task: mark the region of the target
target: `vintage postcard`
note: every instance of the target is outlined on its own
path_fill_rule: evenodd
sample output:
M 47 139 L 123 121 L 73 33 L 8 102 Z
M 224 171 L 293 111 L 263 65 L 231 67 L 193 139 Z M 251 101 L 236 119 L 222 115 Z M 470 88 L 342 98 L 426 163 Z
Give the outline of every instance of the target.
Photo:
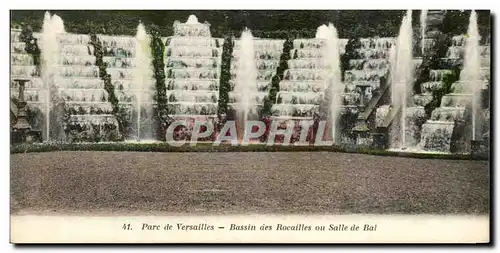
M 490 161 L 491 14 L 489 10 L 418 10 L 10 10 L 10 239 L 13 244 L 39 243 L 482 243 L 490 243 L 491 174 Z

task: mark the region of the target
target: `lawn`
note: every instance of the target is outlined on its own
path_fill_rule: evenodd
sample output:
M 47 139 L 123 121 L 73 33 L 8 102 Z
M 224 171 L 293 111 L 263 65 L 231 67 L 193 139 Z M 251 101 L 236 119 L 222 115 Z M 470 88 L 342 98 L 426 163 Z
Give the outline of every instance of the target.
M 54 152 L 11 154 L 11 209 L 14 214 L 26 213 L 93 214 L 101 213 L 106 215 L 125 214 L 242 214 L 246 213 L 279 214 L 347 214 L 353 213 L 376 214 L 413 214 L 426 213 L 439 214 L 478 213 L 485 214 L 489 212 L 490 186 L 488 161 L 462 160 L 425 159 L 383 156 L 349 153 L 323 152 L 145 152 L 58 151 Z

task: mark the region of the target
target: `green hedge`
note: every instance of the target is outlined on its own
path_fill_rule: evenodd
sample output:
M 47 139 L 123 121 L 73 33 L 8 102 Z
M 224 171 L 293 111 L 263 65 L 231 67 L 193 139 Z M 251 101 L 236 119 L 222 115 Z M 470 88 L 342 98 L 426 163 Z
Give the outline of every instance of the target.
M 21 41 L 25 43 L 25 51 L 32 56 L 33 61 L 35 66 L 40 70 L 41 61 L 41 51 L 38 45 L 37 40 L 37 39 L 33 37 L 33 31 L 31 27 L 29 26 L 24 26 L 23 28 L 22 26 L 22 31 L 20 37 Z
M 231 81 L 231 62 L 234 45 L 234 37 L 227 36 L 224 40 L 223 49 L 221 57 L 221 65 L 219 87 L 218 109 L 217 113 L 219 121 L 221 124 L 223 119 L 227 117 L 229 110 L 228 106 L 229 100 L 229 93 L 231 90 L 230 79 Z
M 414 85 L 414 94 L 421 94 L 421 84 L 429 81 L 430 70 L 435 69 L 440 69 L 440 64 L 441 58 L 445 57 L 448 49 L 451 44 L 451 38 L 448 34 L 439 33 L 438 37 L 434 38 L 434 46 L 426 51 L 422 59 L 422 64 L 418 68 L 416 72 L 416 79 Z
M 417 70 L 416 75 L 417 77 L 414 84 L 414 90 L 415 94 L 421 94 L 421 84 L 428 81 L 430 77 L 430 71 L 434 69 L 440 69 L 442 64 L 441 59 L 445 57 L 449 46 L 451 45 L 451 37 L 441 32 L 434 40 L 434 46 L 425 53 L 423 59 L 422 63 Z M 459 79 L 460 71 L 460 65 L 453 65 L 455 66 L 450 66 L 453 72 L 451 75 L 445 75 L 441 88 L 437 89 L 432 92 L 432 99 L 429 103 L 425 105 L 426 118 L 430 118 L 432 111 L 440 106 L 441 100 L 444 95 L 450 92 L 451 86 L 453 83 Z
M 461 70 L 459 66 L 455 66 L 452 70 L 452 74 L 448 75 L 446 75 L 443 79 L 443 84 L 440 88 L 433 91 L 432 94 L 432 101 L 425 105 L 425 110 L 427 118 L 430 118 L 431 115 L 433 110 L 440 106 L 442 97 L 447 94 L 451 93 L 451 87 L 453 83 L 459 80 L 460 72 Z
M 341 56 L 341 61 L 340 65 L 341 69 L 341 80 L 344 81 L 345 72 L 350 69 L 350 60 L 359 59 L 360 57 L 357 51 L 357 49 L 361 48 L 361 43 L 359 39 L 360 38 L 351 38 L 346 45 L 345 49 L 345 53 Z
M 118 122 L 118 129 L 121 135 L 119 139 L 123 139 L 128 137 L 130 125 L 131 123 L 129 119 L 130 116 L 126 109 L 120 107 L 118 98 L 116 96 L 115 92 L 115 88 L 111 80 L 111 75 L 106 73 L 106 65 L 103 59 L 104 54 L 103 47 L 101 42 L 95 33 L 91 33 L 90 36 L 91 40 L 90 40 L 89 44 L 93 46 L 94 50 L 94 55 L 96 59 L 95 65 L 99 67 L 99 77 L 103 80 L 104 84 L 104 88 L 108 94 L 108 98 L 107 100 L 112 106 L 112 113 L 116 118 Z
M 201 22 L 208 21 L 211 25 L 211 32 L 214 37 L 225 37 L 240 34 L 242 29 L 246 26 L 250 28 L 255 37 L 270 38 L 314 38 L 318 26 L 330 22 L 335 25 L 341 38 L 374 37 L 396 37 L 403 17 L 406 11 L 402 10 L 266 10 L 237 11 L 233 10 L 212 10 L 208 11 L 200 10 L 95 10 L 54 10 L 50 12 L 59 15 L 64 21 L 67 32 L 87 34 L 95 28 L 97 33 L 120 35 L 135 35 L 139 19 L 147 26 L 153 24 L 157 25 L 161 33 L 167 36 L 172 35 L 173 30 L 172 25 L 175 20 L 185 22 L 190 14 L 195 14 Z M 44 11 L 40 10 L 11 10 L 11 24 L 16 25 L 20 24 L 29 25 L 36 31 L 40 31 L 42 26 Z M 463 34 L 467 28 L 470 11 L 461 12 L 453 9 L 445 16 L 444 33 Z M 484 10 L 477 10 L 481 35 L 490 34 L 490 11 Z M 413 11 L 414 25 L 418 25 L 419 11 Z
M 50 112 L 49 116 L 51 124 L 48 134 L 51 140 L 60 140 L 64 139 L 64 132 L 65 126 L 69 119 L 70 115 L 65 104 L 65 102 L 60 95 L 57 87 L 51 84 L 50 89 Z M 39 76 L 41 72 L 42 68 L 41 63 L 41 51 L 38 45 L 38 41 L 33 35 L 33 29 L 29 26 L 23 26 L 20 37 L 21 41 L 25 43 L 25 50 L 32 58 L 35 66 L 37 70 L 37 75 Z
M 471 12 L 469 9 L 464 11 L 460 10 L 448 10 L 443 21 L 441 29 L 443 33 L 452 35 L 465 34 L 467 33 L 468 25 Z M 484 43 L 490 40 L 491 30 L 491 21 L 492 17 L 489 10 L 476 10 L 477 15 L 478 19 L 478 24 L 479 32 L 481 37 L 481 43 Z
M 290 52 L 293 48 L 293 39 L 287 38 L 283 45 L 283 52 L 280 57 L 279 64 L 275 74 L 272 78 L 271 85 L 268 89 L 268 95 L 264 99 L 264 104 L 261 111 L 261 116 L 264 117 L 272 115 L 272 107 L 276 100 L 277 93 L 279 92 L 279 84 L 281 80 L 283 80 L 285 70 L 289 69 L 288 68 L 288 62 L 291 58 Z
M 156 140 L 165 140 L 165 134 L 168 127 L 168 110 L 165 77 L 165 63 L 164 61 L 165 45 L 162 40 L 161 33 L 160 29 L 155 25 L 150 26 L 151 43 L 152 63 L 154 70 L 154 77 L 156 81 L 156 86 L 154 98 L 156 105 L 155 121 L 156 129 Z
M 465 160 L 488 160 L 487 156 L 463 154 L 447 154 L 397 152 L 384 150 L 364 148 L 357 148 L 337 145 L 331 146 L 277 146 L 279 145 L 269 146 L 263 144 L 240 146 L 225 145 L 215 146 L 211 144 L 199 144 L 195 146 L 191 146 L 187 144 L 180 147 L 175 147 L 163 142 L 157 143 L 129 143 L 118 142 L 114 143 L 56 143 L 34 144 L 25 144 L 11 145 L 10 154 L 22 153 L 41 152 L 64 151 L 118 151 L 141 152 L 316 152 L 320 151 L 327 152 L 333 152 L 356 153 L 371 155 L 404 157 L 411 158 L 434 159 Z

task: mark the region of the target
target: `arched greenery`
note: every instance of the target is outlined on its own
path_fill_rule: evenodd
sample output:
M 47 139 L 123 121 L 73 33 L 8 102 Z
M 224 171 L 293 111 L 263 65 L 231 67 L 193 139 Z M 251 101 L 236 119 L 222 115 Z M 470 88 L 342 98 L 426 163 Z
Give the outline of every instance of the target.
M 276 100 L 277 93 L 279 92 L 279 84 L 281 80 L 283 80 L 285 70 L 289 69 L 288 68 L 288 62 L 291 58 L 290 52 L 293 48 L 293 39 L 289 38 L 284 41 L 283 48 L 283 52 L 281 55 L 278 67 L 275 74 L 272 78 L 271 85 L 268 89 L 268 95 L 264 99 L 264 104 L 261 112 L 261 116 L 265 117 L 271 115 L 271 111 L 272 107 Z
M 165 133 L 168 126 L 168 111 L 166 87 L 165 78 L 166 80 L 165 71 L 165 63 L 164 61 L 165 45 L 162 40 L 161 34 L 161 30 L 155 24 L 150 26 L 151 45 L 152 63 L 154 71 L 154 78 L 156 81 L 156 92 L 154 96 L 154 99 L 156 103 L 155 124 L 156 128 L 156 138 L 159 140 L 165 140 Z
M 230 85 L 231 75 L 230 71 L 231 65 L 231 60 L 233 51 L 234 43 L 234 38 L 227 36 L 224 41 L 222 54 L 221 59 L 221 71 L 219 87 L 218 110 L 218 117 L 220 121 L 222 118 L 226 117 L 229 111 L 228 105 L 229 101 L 229 93 L 231 89 Z
M 361 48 L 361 44 L 359 38 L 351 38 L 353 39 L 349 39 L 348 43 L 347 43 L 345 48 L 345 52 L 341 57 L 341 70 L 342 74 L 341 78 L 343 82 L 344 80 L 344 76 L 346 71 L 349 70 L 350 66 L 350 61 L 355 59 L 359 59 L 360 57 L 357 51 L 357 49 Z
M 41 61 L 40 63 L 41 55 L 41 51 L 38 45 L 38 42 L 36 38 L 34 38 L 32 28 L 29 26 L 24 26 L 23 25 L 22 30 L 20 37 L 21 41 L 25 43 L 25 51 L 32 56 L 33 62 L 36 67 L 37 67 L 39 71 L 40 69 Z
M 112 112 L 118 122 L 118 129 L 120 133 L 120 139 L 122 140 L 128 136 L 131 123 L 130 120 L 130 115 L 126 108 L 120 107 L 118 98 L 116 96 L 113 83 L 112 85 L 111 75 L 106 72 L 106 65 L 103 59 L 104 54 L 103 47 L 101 42 L 95 33 L 90 33 L 90 40 L 89 44 L 93 46 L 94 50 L 94 55 L 96 59 L 95 65 L 99 68 L 99 77 L 103 80 L 104 84 L 104 88 L 108 94 L 108 98 L 107 101 L 111 104 L 112 108 Z

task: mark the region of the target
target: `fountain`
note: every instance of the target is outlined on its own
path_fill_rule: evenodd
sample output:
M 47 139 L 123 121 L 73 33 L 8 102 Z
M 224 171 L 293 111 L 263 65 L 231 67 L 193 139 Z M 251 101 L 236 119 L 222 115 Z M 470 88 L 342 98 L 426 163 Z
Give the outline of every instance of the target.
M 46 128 L 46 138 L 49 142 L 51 138 L 51 116 L 50 112 L 53 107 L 51 99 L 53 90 L 55 85 L 55 80 L 57 73 L 60 54 L 59 43 L 57 40 L 57 35 L 65 32 L 63 23 L 60 17 L 56 15 L 51 16 L 49 12 L 46 12 L 44 18 L 42 30 L 41 50 L 42 66 L 41 76 L 47 93 L 46 100 L 46 121 L 47 119 Z
M 174 36 L 166 38 L 165 58 L 166 66 L 167 99 L 170 115 L 173 119 L 186 120 L 189 126 L 175 132 L 175 139 L 184 139 L 190 136 L 193 129 L 195 120 L 212 121 L 217 117 L 217 111 L 219 92 L 219 82 L 223 39 L 212 38 L 210 32 L 210 25 L 207 23 L 199 23 L 195 16 L 191 15 L 186 23 L 182 23 L 178 21 L 174 21 Z M 209 136 L 207 140 L 211 140 L 214 136 Z
M 467 36 L 454 36 L 452 45 L 448 49 L 446 61 L 454 61 L 463 58 L 463 65 L 460 74 L 459 81 L 455 82 L 451 85 L 451 92 L 442 97 L 440 107 L 434 109 L 430 118 L 422 127 L 422 135 L 419 146 L 420 150 L 429 151 L 454 152 L 465 152 L 469 151 L 468 140 L 476 140 L 478 136 L 482 134 L 482 130 L 477 128 L 479 120 L 476 117 L 481 114 L 480 93 L 488 84 L 489 76 L 484 74 L 489 72 L 489 67 L 482 68 L 483 59 L 489 57 L 489 47 L 479 45 L 480 38 L 478 32 L 476 12 L 472 11 L 469 21 L 469 25 Z M 446 76 L 452 74 L 451 70 L 431 70 L 431 82 L 422 84 L 422 90 L 425 92 L 431 91 L 442 86 L 443 80 Z
M 340 81 L 339 57 L 345 50 L 346 39 L 338 39 L 334 25 L 322 25 L 317 30 L 316 39 L 295 39 L 276 96 L 271 118 L 286 125 L 291 122 L 297 123 L 303 120 L 327 120 L 328 139 L 338 143 L 360 144 L 359 138 L 353 139 L 352 131 L 362 130 L 367 140 L 373 129 L 388 122 L 391 127 L 391 144 L 394 148 L 410 150 L 415 146 L 421 151 L 449 151 L 454 139 L 479 140 L 484 133 L 483 114 L 487 115 L 479 93 L 487 90 L 481 86 L 489 81 L 490 46 L 480 45 L 475 11 L 471 13 L 468 35 L 454 36 L 445 58 L 440 59 L 440 67 L 463 63 L 463 69 L 458 82 L 453 83 L 450 92 L 442 97 L 440 106 L 427 116 L 427 106 L 436 90 L 441 88 L 452 71 L 448 69 L 431 69 L 428 80 L 421 84 L 421 93 L 411 96 L 412 74 L 411 10 L 403 19 L 398 38 L 361 38 L 355 52 L 356 59 L 350 59 L 344 82 Z M 79 141 L 93 141 L 116 140 L 102 134 L 104 128 L 116 132 L 118 127 L 114 102 L 109 101 L 109 86 L 105 87 L 94 54 L 89 35 L 66 33 L 62 19 L 47 12 L 44 18 L 42 33 L 34 33 L 42 52 L 41 71 L 35 67 L 32 56 L 26 53 L 18 31 L 11 31 L 11 79 L 26 79 L 24 94 L 28 116 L 42 112 L 45 116 L 28 117 L 33 129 L 43 129 L 45 140 L 58 140 L 62 131 L 56 132 L 56 128 L 65 123 L 68 127 L 65 133 L 70 142 L 76 134 Z M 174 35 L 165 39 L 165 53 L 168 112 L 172 119 L 187 119 L 192 122 L 196 119 L 216 119 L 222 48 L 223 40 L 211 37 L 210 24 L 201 22 L 192 14 L 185 23 L 174 21 Z M 135 140 L 151 139 L 153 129 L 149 127 L 153 113 L 155 81 L 152 76 L 151 55 L 148 35 L 140 22 L 135 37 L 114 35 L 97 35 L 102 45 L 106 73 L 110 75 L 120 114 L 125 114 L 130 125 L 125 128 Z M 228 106 L 235 112 L 241 126 L 246 121 L 258 118 L 273 79 L 277 81 L 277 71 L 283 51 L 284 40 L 254 38 L 247 28 L 234 43 Z M 423 10 L 420 14 L 421 54 L 425 53 L 437 29 L 439 18 L 429 22 L 434 12 Z M 18 82 L 11 82 L 11 97 L 16 98 L 19 92 Z M 296 141 L 300 130 L 296 123 L 291 142 Z M 55 112 L 55 105 L 64 104 L 64 113 Z M 352 128 L 360 119 L 364 120 L 364 128 Z M 182 134 L 189 136 L 193 126 L 189 126 Z M 391 102 L 386 101 L 388 90 L 392 91 Z M 102 136 L 95 138 L 84 137 L 97 133 Z M 390 85 L 383 86 L 385 78 Z M 376 111 L 375 120 L 370 116 Z
M 325 39 L 321 38 L 313 39 L 297 39 L 293 41 L 293 48 L 290 52 L 291 59 L 288 62 L 288 69 L 285 70 L 283 78 L 279 83 L 279 91 L 276 98 L 276 102 L 272 107 L 272 119 L 277 122 L 283 127 L 293 125 L 294 129 L 292 135 L 292 143 L 297 141 L 301 130 L 300 120 L 312 120 L 319 115 L 319 110 L 320 104 L 324 97 L 325 89 L 327 86 L 328 70 L 327 61 L 323 59 L 325 51 L 326 43 Z M 280 136 L 278 136 L 278 141 L 282 141 Z
M 150 44 L 150 39 L 146 33 L 144 25 L 140 22 L 137 28 L 137 33 L 135 39 L 135 65 L 133 71 L 133 78 L 132 89 L 134 94 L 136 107 L 137 119 L 136 121 L 137 127 L 136 138 L 138 142 L 141 139 L 151 139 L 153 136 L 151 125 L 153 112 L 152 97 L 154 87 L 152 78 L 153 74 Z M 150 122 L 149 126 L 146 131 L 141 133 L 142 124 L 141 123 L 143 117 L 145 117 L 147 122 Z M 147 115 L 142 115 L 141 112 L 143 108 Z
M 428 11 L 426 10 L 421 10 L 420 19 L 421 37 L 421 51 L 422 57 L 425 53 L 426 45 L 425 38 L 426 40 L 426 36 L 427 16 Z
M 266 98 L 271 87 L 272 81 L 276 76 L 277 69 L 280 63 L 280 57 L 283 51 L 284 40 L 279 40 L 256 38 L 252 38 L 252 42 L 250 43 L 250 33 L 246 33 L 246 35 L 242 34 L 241 38 L 234 40 L 234 44 L 231 62 L 231 77 L 230 84 L 232 91 L 229 92 L 229 105 L 232 110 L 237 112 L 239 106 L 241 109 L 242 101 L 247 101 L 248 105 L 248 115 L 243 118 L 248 120 L 258 120 Z M 248 80 L 248 88 L 246 92 L 242 91 L 241 80 Z M 237 133 L 239 138 L 243 137 L 242 128 L 238 126 Z M 249 142 L 260 142 L 260 139 L 250 139 Z M 243 71 L 242 66 L 249 69 L 249 71 Z M 247 64 L 242 62 L 247 60 Z M 253 48 L 249 47 L 252 43 Z
M 324 55 L 330 56 L 323 58 L 324 65 L 328 66 L 326 81 L 324 89 L 325 93 L 325 98 L 329 103 L 327 120 L 329 123 L 331 130 L 331 139 L 334 143 L 336 142 L 338 122 L 342 104 L 342 93 L 344 90 L 344 85 L 341 81 L 339 39 L 338 40 L 337 30 L 331 23 L 328 26 L 324 25 L 320 26 L 317 31 L 316 38 L 323 39 L 327 42 L 326 43 Z
M 236 51 L 236 58 L 238 58 L 236 70 L 236 78 L 233 91 L 239 96 L 234 105 L 236 114 L 238 137 L 242 139 L 244 129 L 246 129 L 246 123 L 249 118 L 249 114 L 256 111 L 256 106 L 254 103 L 255 99 L 255 95 L 258 91 L 257 82 L 257 68 L 255 59 L 254 44 L 254 39 L 249 29 L 245 28 L 239 41 L 240 47 L 238 51 Z
M 472 11 L 470 16 L 466 42 L 465 43 L 465 54 L 463 68 L 460 74 L 460 80 L 465 83 L 462 92 L 472 95 L 472 113 L 472 141 L 476 140 L 477 136 L 476 131 L 476 125 L 477 123 L 476 116 L 480 107 L 480 94 L 482 82 L 481 81 L 481 60 L 479 43 L 480 39 L 477 23 L 477 16 L 475 11 Z M 459 93 L 459 90 L 455 91 Z
M 392 69 L 391 78 L 392 87 L 391 92 L 392 110 L 400 111 L 400 118 L 399 129 L 397 124 L 393 124 L 391 143 L 392 148 L 398 148 L 403 149 L 407 147 L 406 138 L 406 119 L 408 98 L 412 96 L 413 75 L 414 67 L 412 53 L 412 12 L 410 9 L 403 19 L 397 40 L 396 51 L 396 66 Z

